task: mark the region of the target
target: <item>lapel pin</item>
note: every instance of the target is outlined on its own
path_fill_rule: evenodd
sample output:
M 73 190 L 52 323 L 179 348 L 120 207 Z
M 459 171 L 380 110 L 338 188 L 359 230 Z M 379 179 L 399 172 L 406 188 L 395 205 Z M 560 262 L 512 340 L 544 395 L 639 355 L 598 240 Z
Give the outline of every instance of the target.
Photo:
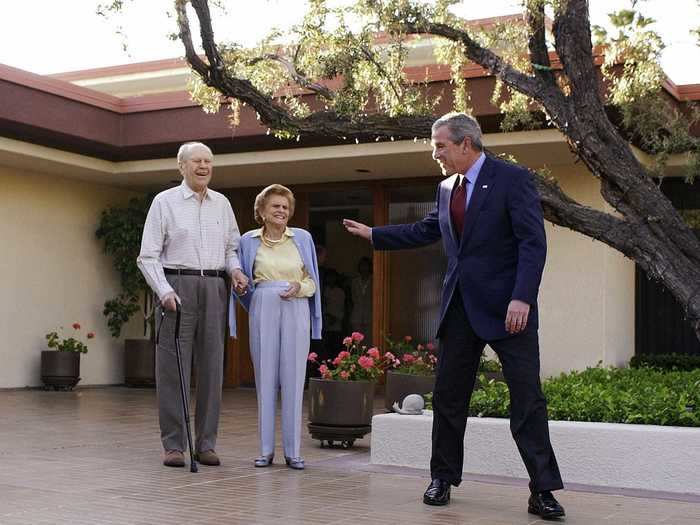
M 482 189 L 486 189 L 489 187 L 487 185 L 483 185 L 482 188 Z

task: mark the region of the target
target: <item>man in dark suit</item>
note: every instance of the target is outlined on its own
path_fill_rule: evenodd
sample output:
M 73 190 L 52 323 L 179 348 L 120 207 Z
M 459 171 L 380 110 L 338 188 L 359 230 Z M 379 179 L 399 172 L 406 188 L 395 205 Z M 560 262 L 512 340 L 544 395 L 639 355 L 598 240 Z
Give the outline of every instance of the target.
M 450 113 L 437 120 L 432 127 L 433 156 L 447 177 L 439 184 L 435 208 L 423 219 L 415 223 L 371 228 L 351 220 L 343 220 L 349 232 L 372 241 L 375 249 L 388 250 L 420 247 L 442 239 L 448 262 L 442 293 L 442 304 L 439 329 L 440 349 L 433 400 L 434 417 L 432 434 L 431 483 L 424 495 L 424 504 L 443 505 L 449 503 L 450 487 L 460 485 L 463 466 L 464 438 L 469 403 L 483 349 L 488 343 L 499 356 L 511 398 L 511 431 L 530 477 L 531 496 L 528 502 L 528 510 L 545 518 L 564 517 L 564 511 L 550 491 L 564 488 L 549 437 L 546 404 L 540 385 L 537 297 L 546 255 L 546 242 L 541 204 L 530 174 L 523 168 L 486 156 L 483 151 L 481 130 L 476 120 L 464 113 Z

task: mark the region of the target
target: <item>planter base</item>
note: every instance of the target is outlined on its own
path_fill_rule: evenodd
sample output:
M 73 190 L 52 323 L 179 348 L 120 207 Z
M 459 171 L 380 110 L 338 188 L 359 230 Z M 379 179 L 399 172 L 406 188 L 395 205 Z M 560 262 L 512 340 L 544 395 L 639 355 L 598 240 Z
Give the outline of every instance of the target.
M 75 378 L 69 377 L 69 378 L 61 376 L 42 376 L 41 380 L 45 383 L 44 390 L 65 391 L 72 391 L 73 389 L 81 379 L 80 377 Z
M 371 426 L 339 426 L 321 425 L 309 423 L 308 428 L 312 438 L 320 440 L 321 448 L 325 448 L 326 445 L 331 448 L 342 448 L 347 449 L 352 447 L 356 439 L 360 439 L 371 432 Z

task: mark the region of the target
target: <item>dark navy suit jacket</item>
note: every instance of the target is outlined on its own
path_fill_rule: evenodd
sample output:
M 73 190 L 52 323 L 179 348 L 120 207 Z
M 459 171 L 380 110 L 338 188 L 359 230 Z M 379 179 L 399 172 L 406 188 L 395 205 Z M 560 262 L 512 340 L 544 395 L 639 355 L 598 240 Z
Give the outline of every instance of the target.
M 448 261 L 442 292 L 439 338 L 446 311 L 456 286 L 459 286 L 468 320 L 478 337 L 486 341 L 501 339 L 510 336 L 505 329 L 505 319 L 508 305 L 511 300 L 518 299 L 531 305 L 526 330 L 538 330 L 537 298 L 546 256 L 546 241 L 541 204 L 530 173 L 525 169 L 487 156 L 479 174 L 468 205 L 461 239 L 457 239 L 450 216 L 450 198 L 458 175 L 450 176 L 439 184 L 435 207 L 424 219 L 412 224 L 382 226 L 372 228 L 372 241 L 375 249 L 390 250 L 425 246 L 442 238 Z

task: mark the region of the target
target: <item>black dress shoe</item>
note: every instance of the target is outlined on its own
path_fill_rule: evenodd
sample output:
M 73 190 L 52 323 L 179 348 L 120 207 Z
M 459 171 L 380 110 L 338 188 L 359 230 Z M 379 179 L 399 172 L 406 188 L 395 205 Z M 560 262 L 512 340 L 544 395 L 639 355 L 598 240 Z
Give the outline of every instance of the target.
M 564 508 L 560 505 L 550 491 L 542 491 L 544 492 L 531 493 L 528 503 L 528 511 L 529 513 L 538 515 L 546 520 L 563 517 L 565 516 Z
M 438 479 L 433 479 L 424 494 L 423 502 L 428 505 L 441 506 L 448 505 L 450 498 L 451 485 L 449 481 Z

